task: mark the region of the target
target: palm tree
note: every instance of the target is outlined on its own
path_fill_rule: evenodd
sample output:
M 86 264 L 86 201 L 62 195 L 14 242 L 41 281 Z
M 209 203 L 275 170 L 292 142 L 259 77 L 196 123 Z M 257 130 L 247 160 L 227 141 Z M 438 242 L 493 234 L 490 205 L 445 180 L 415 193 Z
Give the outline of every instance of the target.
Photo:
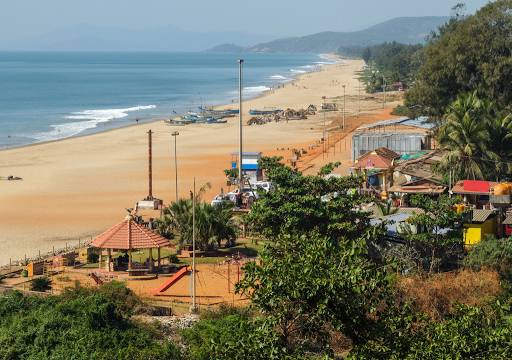
M 509 177 L 512 172 L 512 167 L 511 163 L 512 157 L 512 114 L 502 117 L 495 117 L 488 122 L 488 130 L 490 138 L 489 149 L 487 156 L 489 159 L 489 164 L 492 168 L 492 171 L 495 175 L 497 181 L 502 180 L 506 177 Z
M 461 96 L 449 107 L 446 116 L 446 123 L 439 129 L 438 138 L 440 144 L 447 152 L 442 159 L 440 165 L 440 170 L 446 173 L 451 171 L 455 180 L 466 179 L 483 179 L 486 165 L 484 157 L 489 157 L 489 152 L 487 148 L 490 140 L 490 136 L 487 127 L 490 114 L 489 109 L 493 106 L 487 101 L 481 101 L 475 92 Z M 491 153 L 491 157 L 495 157 Z
M 196 242 L 198 249 L 205 250 L 212 248 L 214 245 L 221 246 L 223 240 L 225 240 L 227 246 L 233 246 L 237 237 L 237 227 L 232 217 L 232 204 L 213 205 L 196 201 L 195 211 L 196 223 Z M 169 238 L 176 236 L 180 245 L 189 244 L 192 242 L 193 215 L 193 204 L 192 199 L 181 199 L 176 202 L 172 203 L 168 208 L 164 209 L 162 218 L 157 221 L 157 228 L 160 234 Z

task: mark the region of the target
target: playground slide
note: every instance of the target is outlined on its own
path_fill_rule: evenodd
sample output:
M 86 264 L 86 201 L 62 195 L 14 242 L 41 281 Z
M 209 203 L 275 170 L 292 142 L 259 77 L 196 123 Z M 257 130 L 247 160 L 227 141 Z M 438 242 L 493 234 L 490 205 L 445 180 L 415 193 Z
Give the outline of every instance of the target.
M 180 279 L 187 273 L 188 273 L 188 267 L 186 266 L 182 268 L 177 272 L 168 280 L 158 288 L 153 291 L 154 295 L 160 295 L 160 294 L 168 289 Z

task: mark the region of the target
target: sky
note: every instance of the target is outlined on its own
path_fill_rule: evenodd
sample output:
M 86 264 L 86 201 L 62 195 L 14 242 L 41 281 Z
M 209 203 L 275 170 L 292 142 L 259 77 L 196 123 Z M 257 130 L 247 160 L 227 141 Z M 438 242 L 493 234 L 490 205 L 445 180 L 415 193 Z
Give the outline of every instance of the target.
M 2 2 L 0 9 L 0 41 L 23 39 L 83 25 L 129 29 L 144 29 L 157 28 L 172 25 L 184 30 L 200 32 L 224 32 L 229 31 L 268 35 L 279 37 L 305 35 L 322 31 L 350 31 L 360 29 L 394 17 L 405 16 L 450 15 L 450 9 L 454 4 L 464 0 L 267 0 L 66 0 L 16 0 Z M 490 0 L 466 0 L 468 11 L 473 12 Z

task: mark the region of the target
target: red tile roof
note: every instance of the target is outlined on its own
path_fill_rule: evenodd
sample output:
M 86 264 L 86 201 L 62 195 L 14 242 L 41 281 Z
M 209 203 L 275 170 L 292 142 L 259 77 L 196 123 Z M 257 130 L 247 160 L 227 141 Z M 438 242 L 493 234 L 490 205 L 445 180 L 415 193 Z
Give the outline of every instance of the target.
M 136 223 L 133 219 L 129 218 L 114 226 L 98 236 L 93 241 L 91 246 L 104 249 L 117 249 L 121 250 L 138 249 L 158 248 L 170 245 L 169 241 L 160 235 L 141 225 Z

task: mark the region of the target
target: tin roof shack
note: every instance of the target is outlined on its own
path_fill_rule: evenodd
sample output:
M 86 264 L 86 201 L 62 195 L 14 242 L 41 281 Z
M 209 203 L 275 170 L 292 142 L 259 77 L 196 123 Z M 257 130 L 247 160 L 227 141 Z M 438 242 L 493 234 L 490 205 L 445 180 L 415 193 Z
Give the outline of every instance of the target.
M 471 215 L 471 223 L 464 223 L 464 242 L 465 246 L 470 246 L 474 245 L 478 243 L 487 236 L 494 235 L 496 234 L 497 226 L 497 218 L 496 214 L 493 210 L 483 209 L 473 209 Z
M 414 153 L 426 149 L 431 149 L 433 146 L 431 132 L 433 124 L 426 122 L 426 118 L 411 119 L 407 118 L 401 118 L 397 119 L 387 120 L 368 125 L 362 126 L 358 128 L 352 138 L 352 159 L 353 161 L 363 154 L 381 147 L 385 147 L 399 154 Z
M 261 181 L 263 179 L 263 175 L 262 171 L 259 166 L 258 162 L 261 158 L 262 154 L 261 152 L 242 152 L 242 171 L 244 175 L 249 181 L 251 184 L 255 184 L 257 181 Z M 238 153 L 233 153 L 232 156 L 231 166 L 232 170 L 238 169 Z
M 441 160 L 442 155 L 440 151 L 435 150 L 433 151 L 423 151 L 418 153 L 402 155 L 398 161 L 393 174 L 393 186 L 388 190 L 397 196 L 397 206 L 409 206 L 409 195 L 414 194 L 423 194 L 431 196 L 439 196 L 447 190 L 447 186 L 443 185 L 442 177 L 433 171 L 433 166 Z
M 366 179 L 364 191 L 381 191 L 381 197 L 385 199 L 387 196 L 387 189 L 391 183 L 393 174 L 393 169 L 395 164 L 395 160 L 401 156 L 397 153 L 386 148 L 378 148 L 373 151 L 367 153 L 357 159 L 354 163 L 352 169 L 355 174 L 363 176 Z
M 489 181 L 469 180 L 460 180 L 452 187 L 451 192 L 454 194 L 461 195 L 463 198 L 465 203 L 469 203 L 479 209 L 490 209 L 491 207 L 490 199 L 491 189 L 499 183 Z

